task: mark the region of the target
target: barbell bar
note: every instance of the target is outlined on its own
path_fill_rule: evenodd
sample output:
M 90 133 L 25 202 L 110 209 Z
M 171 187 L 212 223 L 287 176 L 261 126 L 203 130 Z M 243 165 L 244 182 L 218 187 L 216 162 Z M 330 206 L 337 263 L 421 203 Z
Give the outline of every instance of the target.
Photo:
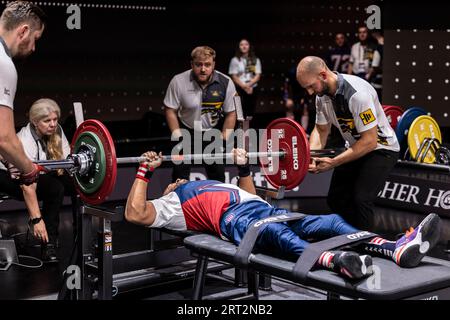
M 35 161 L 35 163 L 39 165 L 45 169 L 45 171 L 49 171 L 61 169 L 69 170 L 69 171 L 77 167 L 78 166 L 76 160 L 73 159 L 73 158 L 68 158 L 64 160 L 45 160 Z M 70 155 L 70 157 L 74 156 Z
M 123 164 L 130 164 L 145 161 L 145 157 L 129 157 L 117 158 L 113 139 L 105 125 L 99 121 L 90 119 L 80 124 L 75 133 L 71 145 L 71 154 L 64 160 L 49 160 L 35 162 L 47 171 L 65 169 L 72 173 L 76 189 L 83 201 L 88 204 L 93 205 L 100 204 L 110 195 L 114 188 L 117 175 L 117 166 Z M 299 185 L 307 174 L 310 157 L 332 157 L 336 155 L 336 151 L 331 149 L 317 150 L 309 150 L 309 144 L 303 128 L 293 120 L 285 118 L 273 120 L 266 129 L 266 133 L 259 148 L 260 152 L 247 152 L 247 158 L 258 158 L 263 172 L 268 183 L 277 188 L 283 185 L 287 191 Z M 233 153 L 218 153 L 210 154 L 162 155 L 162 161 L 180 161 L 232 159 Z M 271 143 L 273 139 L 278 139 L 277 150 L 271 150 L 275 143 Z
M 162 155 L 162 162 L 170 161 L 168 162 L 181 161 L 187 161 L 208 160 L 229 159 L 233 159 L 233 153 L 219 153 L 215 154 L 197 154 L 175 155 Z M 246 157 L 250 159 L 260 158 L 267 157 L 278 157 L 282 158 L 286 155 L 286 151 L 275 151 L 271 152 L 247 152 Z M 323 149 L 321 150 L 311 150 L 310 152 L 311 156 L 316 157 L 334 157 L 336 154 L 336 150 L 328 149 Z M 147 159 L 144 157 L 123 157 L 121 158 L 117 158 L 117 164 L 128 164 L 142 162 Z
M 163 162 L 186 161 L 198 161 L 203 160 L 207 161 L 210 160 L 229 159 L 233 159 L 233 153 L 219 153 L 215 154 L 196 154 L 174 155 L 162 155 L 161 158 Z M 287 154 L 283 151 L 275 151 L 271 152 L 248 152 L 246 157 L 250 159 L 255 159 L 261 157 L 278 157 L 283 158 Z M 147 159 L 144 157 L 125 157 L 121 158 L 117 158 L 117 164 L 127 164 L 141 162 L 145 161 Z
M 90 156 L 88 152 L 86 152 L 86 158 L 81 153 L 69 155 L 67 159 L 63 160 L 43 160 L 34 162 L 47 171 L 62 169 L 74 172 L 78 172 L 80 174 L 86 174 L 90 168 L 91 164 Z M 175 155 L 162 155 L 160 159 L 164 162 L 185 161 L 191 161 L 229 159 L 233 159 L 233 153 L 218 153 L 216 154 L 197 154 Z M 271 152 L 248 152 L 246 155 L 247 158 L 252 159 L 266 157 L 266 158 L 275 157 L 283 158 L 287 153 L 284 151 L 273 151 Z M 118 165 L 121 164 L 127 164 L 140 163 L 145 161 L 146 157 L 140 156 L 142 157 L 122 157 L 116 159 Z M 321 150 L 310 150 L 311 156 L 326 156 L 333 157 L 337 151 L 329 149 L 325 149 Z
M 67 159 L 63 160 L 43 160 L 35 162 L 37 164 L 41 166 L 45 171 L 49 171 L 63 169 L 70 171 L 73 173 L 76 172 L 82 175 L 87 174 L 92 164 L 92 157 L 88 152 L 69 155 Z M 233 159 L 233 153 L 218 153 L 216 154 L 196 154 L 174 155 L 162 155 L 160 159 L 164 162 L 185 161 L 215 160 L 224 159 Z M 272 152 L 248 152 L 246 155 L 247 158 L 252 159 L 262 157 L 278 157 L 282 158 L 287 154 L 283 151 L 276 151 Z M 142 156 L 140 157 L 122 157 L 116 159 L 117 164 L 130 164 L 144 162 L 147 158 Z
M 67 159 L 63 160 L 43 160 L 35 162 L 47 171 L 62 169 L 71 171 L 77 168 L 77 172 L 83 174 L 83 163 L 89 163 L 89 158 L 86 162 L 80 160 L 82 159 L 80 153 L 69 155 Z M 233 153 L 218 153 L 216 154 L 197 154 L 175 155 L 162 155 L 161 158 L 163 162 L 185 161 L 211 160 L 228 159 L 233 159 Z M 250 159 L 264 157 L 278 157 L 282 158 L 286 155 L 286 151 L 275 151 L 271 152 L 248 152 L 245 156 Z M 143 162 L 147 157 L 122 157 L 116 159 L 118 165 L 121 164 L 130 164 Z M 333 157 L 337 151 L 324 149 L 322 150 L 311 150 L 311 156 L 326 156 Z M 86 169 L 89 169 L 90 164 L 88 164 Z

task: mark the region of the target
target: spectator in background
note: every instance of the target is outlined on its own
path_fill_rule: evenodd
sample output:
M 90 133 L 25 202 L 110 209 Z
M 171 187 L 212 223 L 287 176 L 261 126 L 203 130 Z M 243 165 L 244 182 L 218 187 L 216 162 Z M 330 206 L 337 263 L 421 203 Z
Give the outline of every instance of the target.
M 349 63 L 351 53 L 351 49 L 349 45 L 346 37 L 344 33 L 340 32 L 335 34 L 334 42 L 335 40 L 335 46 L 330 49 L 327 54 L 325 60 L 330 70 L 344 74 L 348 73 Z M 339 130 L 335 126 L 331 126 L 330 134 L 329 134 L 326 147 L 334 149 L 343 147 L 345 142 L 341 137 Z M 315 124 L 311 125 L 314 126 Z
M 366 26 L 362 26 L 358 28 L 358 37 L 359 41 L 352 46 L 351 51 L 350 62 L 348 70 L 348 74 L 353 74 L 362 78 L 370 82 L 375 74 L 376 68 L 380 67 L 381 59 L 380 54 L 377 49 L 377 45 L 371 41 L 370 41 L 368 28 Z
M 315 118 L 315 109 L 314 104 L 311 97 L 308 96 L 305 90 L 301 87 L 296 79 L 296 67 L 294 66 L 289 70 L 285 79 L 284 86 L 283 98 L 285 103 L 286 113 L 286 117 L 298 121 L 308 134 L 309 134 L 314 126 Z
M 257 84 L 261 78 L 262 68 L 260 59 L 255 55 L 254 48 L 247 39 L 242 39 L 239 43 L 235 55 L 230 62 L 229 67 L 229 73 L 236 86 L 237 91 L 241 99 L 243 109 L 244 117 L 249 117 L 249 121 L 254 117 L 258 94 Z
M 335 45 L 328 53 L 326 57 L 326 61 L 328 66 L 332 71 L 336 71 L 340 73 L 348 73 L 348 68 L 351 51 L 344 33 L 338 32 L 335 36 Z
M 375 70 L 375 74 L 371 82 L 372 86 L 374 87 L 377 92 L 380 101 L 382 101 L 382 69 L 383 57 L 384 37 L 382 31 L 377 30 L 372 32 L 372 37 L 374 38 L 376 45 L 376 50 L 379 52 L 380 56 L 380 67 Z

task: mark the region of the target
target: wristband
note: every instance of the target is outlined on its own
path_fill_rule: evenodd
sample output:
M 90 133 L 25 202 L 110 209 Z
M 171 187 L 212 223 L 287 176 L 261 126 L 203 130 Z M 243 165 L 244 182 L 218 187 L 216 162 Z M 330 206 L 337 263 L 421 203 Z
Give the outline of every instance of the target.
M 30 185 L 37 181 L 39 177 L 41 171 L 45 172 L 45 168 L 44 168 L 41 166 L 34 163 L 33 164 L 33 170 L 30 172 L 21 174 L 20 178 L 19 183 L 23 185 Z
M 136 175 L 136 179 L 140 179 L 146 182 L 147 183 L 149 182 L 154 170 L 154 168 L 152 167 L 148 168 L 148 167 L 146 164 L 142 163 L 139 167 L 137 172 Z
M 244 165 L 238 165 L 238 173 L 239 177 L 246 177 L 250 175 L 250 167 L 248 163 Z
M 30 218 L 29 220 L 29 224 L 31 225 L 35 225 L 39 223 L 42 219 L 42 217 L 38 217 L 36 218 Z

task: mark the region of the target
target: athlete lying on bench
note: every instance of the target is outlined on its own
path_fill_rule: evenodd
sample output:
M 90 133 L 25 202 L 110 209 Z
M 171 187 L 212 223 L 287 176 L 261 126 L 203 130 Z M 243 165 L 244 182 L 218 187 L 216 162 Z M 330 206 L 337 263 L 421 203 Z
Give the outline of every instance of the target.
M 162 197 L 147 202 L 147 187 L 153 171 L 162 163 L 157 153 L 151 151 L 144 154 L 148 161 L 141 163 L 127 201 L 125 216 L 128 221 L 150 227 L 178 230 L 191 230 L 215 234 L 238 245 L 242 239 L 248 227 L 256 221 L 272 215 L 287 213 L 286 209 L 274 207 L 256 195 L 256 191 L 245 154 L 245 150 L 233 149 L 239 170 L 239 187 L 213 180 L 197 181 L 178 180 L 168 185 Z M 309 244 L 305 239 L 314 239 L 319 240 L 345 234 L 354 233 L 360 231 L 346 223 L 337 213 L 327 215 L 310 215 L 298 221 L 285 223 L 270 223 L 261 229 L 256 245 L 259 250 L 270 250 L 286 254 L 300 255 Z M 440 219 L 436 214 L 430 214 L 414 229 L 412 228 L 396 242 L 377 237 L 360 245 L 358 249 L 368 253 L 380 255 L 393 260 L 401 267 L 415 267 L 439 239 Z M 316 264 L 334 271 L 352 279 L 362 278 L 371 274 L 372 258 L 368 255 L 360 255 L 356 252 L 336 250 L 323 252 Z

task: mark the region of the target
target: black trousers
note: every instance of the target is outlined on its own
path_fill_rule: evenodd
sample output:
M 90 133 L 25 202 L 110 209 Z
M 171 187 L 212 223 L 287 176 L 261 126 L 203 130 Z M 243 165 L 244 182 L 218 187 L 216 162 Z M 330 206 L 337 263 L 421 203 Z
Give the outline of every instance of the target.
M 208 179 L 213 180 L 217 180 L 225 183 L 225 169 L 224 164 L 216 164 L 218 163 L 207 164 L 203 163 Z M 174 182 L 178 179 L 184 179 L 189 180 L 192 164 L 180 163 L 182 164 L 174 164 L 172 174 L 172 181 Z M 180 121 L 181 128 L 188 130 L 190 134 L 191 144 L 191 150 L 182 150 L 186 153 L 194 154 L 194 130 L 193 130 L 181 125 Z M 202 153 L 206 146 L 212 143 L 212 141 L 202 141 Z M 174 146 L 179 143 L 176 142 L 172 145 Z M 224 143 L 221 144 L 224 145 Z
M 241 101 L 244 117 L 250 116 L 252 117 L 254 116 L 257 102 L 258 95 L 258 91 L 259 91 L 258 87 L 253 88 L 253 92 L 252 94 L 248 94 L 241 88 L 237 85 L 236 84 L 236 88 L 238 93 L 241 98 Z
M 373 230 L 374 214 L 373 206 L 378 193 L 381 189 L 391 170 L 392 170 L 398 159 L 399 153 L 386 150 L 375 150 L 361 158 L 337 167 L 334 170 L 328 195 L 328 205 L 334 212 L 339 214 L 349 223 L 362 230 Z
M 50 242 L 54 243 L 58 237 L 59 219 L 60 208 L 61 208 L 65 195 L 70 196 L 74 195 L 76 192 L 71 178 L 65 174 L 57 177 L 56 173 L 41 174 L 37 183 L 37 187 L 36 191 L 38 200 L 42 201 L 42 208 L 41 212 L 49 238 Z M 8 172 L 4 170 L 0 170 L 0 191 L 5 193 L 18 200 L 24 201 L 22 190 L 18 182 L 11 179 Z

